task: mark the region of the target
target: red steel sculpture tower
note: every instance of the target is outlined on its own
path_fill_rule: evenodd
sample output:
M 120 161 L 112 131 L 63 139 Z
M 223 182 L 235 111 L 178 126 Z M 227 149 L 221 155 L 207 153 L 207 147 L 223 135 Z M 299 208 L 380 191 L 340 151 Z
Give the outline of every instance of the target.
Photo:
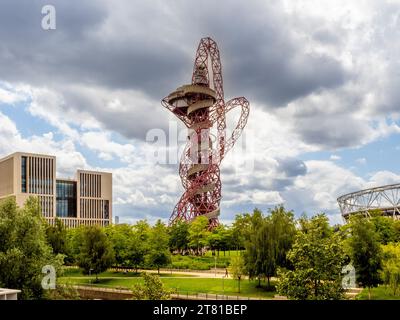
M 185 189 L 170 218 L 170 225 L 178 220 L 190 221 L 201 215 L 208 217 L 210 230 L 218 225 L 218 217 L 220 213 L 221 188 L 220 171 L 219 167 L 222 160 L 237 140 L 246 124 L 249 114 L 249 102 L 243 97 L 235 98 L 225 102 L 224 97 L 222 71 L 219 51 L 215 41 L 208 37 L 201 40 L 197 50 L 191 84 L 181 86 L 162 100 L 162 105 L 178 117 L 188 128 L 188 141 L 180 161 L 179 172 L 182 184 Z M 241 107 L 241 114 L 238 122 L 230 137 L 226 138 L 226 113 L 237 107 Z M 217 134 L 214 148 L 210 130 L 216 123 Z

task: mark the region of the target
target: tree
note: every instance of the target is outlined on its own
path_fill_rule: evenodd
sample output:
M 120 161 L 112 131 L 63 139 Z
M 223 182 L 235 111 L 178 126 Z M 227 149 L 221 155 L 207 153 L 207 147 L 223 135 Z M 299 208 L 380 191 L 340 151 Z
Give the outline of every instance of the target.
M 271 225 L 272 250 L 272 257 L 275 262 L 276 266 L 280 267 L 289 268 L 290 264 L 287 260 L 287 253 L 291 248 L 293 244 L 296 234 L 296 227 L 294 217 L 294 213 L 291 211 L 286 211 L 283 206 L 278 206 L 270 211 L 270 216 L 266 219 L 268 219 Z M 277 272 L 275 268 L 274 273 Z
M 129 265 L 133 266 L 135 269 L 136 274 L 138 271 L 138 267 L 144 264 L 146 252 L 147 244 L 142 241 L 141 242 L 140 235 L 136 232 L 134 232 L 128 243 L 127 258 Z
M 158 273 L 160 273 L 160 267 L 165 266 L 170 262 L 170 253 L 168 249 L 169 238 L 166 226 L 159 219 L 151 230 L 149 237 L 149 243 L 150 249 L 147 258 L 149 265 L 157 267 Z
M 141 220 L 137 222 L 133 227 L 139 238 L 143 243 L 147 243 L 149 238 L 150 232 L 151 227 L 150 226 L 146 220 Z
M 67 231 L 63 223 L 60 219 L 56 218 L 54 226 L 53 226 L 49 224 L 48 225 L 46 229 L 46 234 L 47 240 L 50 245 L 52 248 L 54 253 L 57 254 L 63 254 L 68 255 L 67 236 Z
M 66 260 L 71 264 L 73 264 L 77 265 L 78 263 L 78 259 L 80 251 L 80 247 L 82 243 L 83 239 L 83 235 L 85 227 L 84 226 L 80 226 L 76 228 L 71 228 L 67 230 L 67 245 L 69 252 L 69 254 Z
M 246 266 L 247 271 L 250 279 L 257 278 L 259 288 L 261 285 L 261 278 L 266 276 L 268 279 L 268 289 L 269 287 L 269 280 L 272 273 L 271 267 L 270 263 L 272 262 L 270 258 L 271 256 L 268 248 L 271 244 L 270 234 L 270 229 L 271 225 L 264 219 L 260 223 L 257 228 L 251 236 L 249 241 L 246 242 L 246 249 L 244 253 Z
M 189 224 L 186 222 L 181 220 L 177 220 L 174 224 L 170 226 L 169 231 L 169 247 L 171 251 L 177 251 L 182 254 L 184 252 L 188 249 L 189 239 L 188 241 L 189 231 Z
M 233 223 L 232 228 L 231 234 L 233 247 L 237 250 L 240 250 L 244 249 L 245 245 L 245 241 L 248 240 L 249 236 L 249 231 L 251 223 L 251 215 L 247 213 L 246 214 L 242 214 L 236 215 L 235 220 Z
M 389 244 L 382 247 L 383 251 L 383 255 L 382 276 L 384 284 L 389 286 L 392 290 L 393 294 L 395 296 L 400 285 L 400 244 Z
M 226 251 L 229 250 L 234 247 L 233 244 L 233 235 L 232 228 L 230 228 L 222 224 L 219 226 L 222 227 L 218 230 L 221 239 L 219 243 L 219 250 L 223 250 L 224 252 L 224 257 Z
M 47 265 L 52 265 L 57 270 L 62 266 L 64 256 L 60 255 L 54 255 L 51 248 L 46 241 L 46 223 L 42 217 L 38 198 L 30 197 L 26 202 L 23 208 L 18 208 L 14 198 L 9 198 L 0 202 L 0 287 L 6 287 L 21 290 L 20 299 L 41 299 L 44 295 L 44 291 L 41 285 L 41 281 L 45 275 L 42 272 L 42 268 Z
M 393 241 L 396 242 L 400 242 L 400 220 L 394 220 L 393 222 L 394 234 Z
M 158 269 L 158 274 L 160 274 L 160 268 L 169 264 L 171 260 L 170 257 L 169 252 L 164 250 L 158 250 L 154 249 L 149 252 L 147 256 L 148 262 L 149 265 L 154 266 Z
M 259 245 L 262 234 L 264 230 L 262 230 L 265 219 L 261 211 L 255 208 L 252 215 L 247 216 L 246 228 L 242 231 L 244 231 L 245 250 L 244 254 L 246 269 L 250 279 L 257 278 L 259 282 L 258 286 L 260 286 L 261 277 L 265 273 L 264 266 L 264 258 L 260 255 L 265 252 L 259 249 Z
M 286 211 L 283 206 L 279 206 L 270 211 L 269 217 L 260 219 L 256 216 L 254 231 L 250 236 L 250 240 L 246 242 L 246 250 L 245 255 L 247 268 L 250 278 L 256 277 L 260 280 L 261 277 L 266 277 L 268 282 L 267 288 L 271 288 L 270 281 L 271 277 L 275 276 L 278 267 L 289 267 L 286 256 L 293 243 L 296 231 L 295 227 L 294 216 L 291 211 Z
M 348 252 L 356 271 L 356 279 L 361 285 L 368 288 L 369 298 L 371 298 L 371 288 L 376 286 L 381 282 L 380 273 L 382 261 L 382 252 L 379 235 L 375 230 L 374 224 L 367 218 L 361 215 L 355 215 L 350 218 L 350 222 L 349 225 L 345 227 L 349 232 L 350 234 L 347 240 L 347 246 Z
M 98 226 L 92 226 L 88 227 L 84 227 L 81 239 L 82 241 L 79 247 L 78 263 L 79 267 L 83 268 L 84 273 L 88 274 L 93 272 L 96 276 L 96 283 L 98 280 L 98 274 L 105 271 L 110 267 L 111 267 L 115 260 L 114 250 L 110 241 L 107 237 L 104 231 Z
M 190 223 L 189 228 L 189 246 L 190 246 L 196 250 L 196 254 L 199 255 L 200 253 L 200 249 L 204 248 L 207 244 L 207 239 L 209 234 L 208 227 L 208 218 L 204 216 L 198 216 L 195 220 Z
M 133 289 L 133 298 L 136 300 L 166 300 L 170 299 L 170 291 L 165 289 L 159 277 L 153 274 L 147 273 L 141 273 L 144 280 L 144 284 L 136 284 Z
M 398 236 L 396 230 L 395 221 L 392 217 L 384 216 L 381 211 L 377 210 L 377 211 L 370 212 L 371 216 L 370 221 L 373 223 L 375 231 L 377 232 L 380 242 L 385 245 L 391 242 L 398 241 Z
M 342 287 L 342 269 L 345 264 L 346 258 L 342 245 L 342 237 L 338 232 L 334 233 L 329 226 L 328 220 L 326 216 L 322 214 L 309 219 L 303 217 L 300 224 L 301 228 L 297 234 L 293 245 L 287 256 L 288 260 L 293 265 L 293 270 L 288 270 L 280 269 L 278 272 L 279 278 L 277 289 L 279 293 L 293 299 L 341 299 L 345 293 Z
M 219 253 L 223 246 L 223 242 L 222 233 L 224 228 L 223 224 L 219 225 L 210 232 L 209 233 L 207 238 L 207 242 L 213 253 L 215 256 L 215 251 L 217 251 L 219 257 Z
M 240 281 L 243 275 L 246 274 L 246 269 L 244 259 L 241 255 L 239 255 L 231 257 L 231 261 L 230 266 L 229 268 L 233 278 L 238 280 L 238 291 L 240 294 Z
M 130 263 L 129 259 L 130 255 L 130 243 L 133 236 L 133 231 L 131 226 L 127 224 L 118 224 L 116 225 L 110 225 L 105 228 L 105 232 L 112 243 L 115 256 L 115 260 L 118 266 L 127 267 Z
M 236 215 L 234 223 L 232 224 L 231 237 L 231 241 L 233 246 L 237 250 L 241 250 L 245 248 L 246 242 L 250 240 L 251 237 L 254 233 L 255 229 L 260 222 L 263 218 L 262 212 L 257 208 L 255 208 L 252 214 L 248 213 L 240 214 Z

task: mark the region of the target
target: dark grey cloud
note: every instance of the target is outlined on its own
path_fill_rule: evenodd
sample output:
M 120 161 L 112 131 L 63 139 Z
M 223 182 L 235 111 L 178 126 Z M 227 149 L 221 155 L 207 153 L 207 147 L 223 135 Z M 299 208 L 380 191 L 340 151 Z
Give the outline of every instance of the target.
M 312 36 L 314 39 L 319 41 L 323 43 L 332 44 L 336 44 L 340 43 L 341 40 L 338 34 L 336 34 L 333 32 L 329 30 L 325 29 L 319 29 L 312 34 Z
M 279 170 L 285 173 L 287 177 L 295 177 L 301 175 L 305 175 L 307 172 L 307 167 L 305 163 L 301 160 L 293 158 L 285 158 L 287 159 L 283 159 L 279 160 Z
M 307 172 L 307 166 L 302 160 L 294 158 L 283 158 L 279 159 L 276 159 L 278 165 L 274 165 L 269 161 L 256 160 L 254 163 L 254 169 L 251 176 L 245 176 L 237 175 L 231 166 L 223 166 L 221 172 L 221 176 L 224 188 L 229 192 L 236 194 L 240 194 L 243 190 L 243 186 L 245 185 L 247 190 L 257 191 L 258 190 L 276 191 L 281 192 L 292 186 L 297 177 L 305 175 Z
M 277 44 L 274 42 L 282 41 L 277 38 L 270 39 L 257 36 L 252 40 L 268 43 L 267 47 L 258 46 L 250 47 L 250 42 L 243 45 L 252 49 L 247 52 L 242 52 L 242 58 L 237 64 L 233 64 L 231 68 L 227 74 L 228 80 L 237 91 L 244 91 L 251 98 L 256 101 L 276 107 L 282 107 L 292 101 L 324 88 L 334 88 L 343 84 L 347 77 L 346 73 L 341 65 L 337 60 L 324 56 L 298 53 L 299 48 L 293 43 Z
M 48 1 L 5 0 L 0 5 L 0 62 L 2 66 L 1 74 L 2 80 L 19 81 L 24 81 L 37 85 L 47 85 L 51 82 L 66 83 L 71 82 L 86 85 L 98 85 L 110 88 L 118 88 L 139 89 L 160 99 L 167 92 L 166 85 L 170 83 L 178 83 L 182 62 L 185 58 L 179 46 L 162 41 L 158 34 L 146 34 L 145 40 L 143 33 L 137 38 L 132 37 L 124 38 L 125 29 L 116 30 L 113 37 L 96 33 L 107 21 L 114 12 L 101 1 L 86 0 L 80 1 L 68 1 L 57 0 L 52 2 L 57 12 L 57 29 L 53 31 L 44 31 L 41 27 L 41 9 Z M 138 25 L 134 15 L 126 27 L 145 29 L 147 25 Z
M 63 87 L 72 84 L 84 87 L 94 86 L 111 90 L 138 90 L 157 102 L 156 108 L 160 108 L 158 101 L 176 87 L 190 80 L 193 60 L 198 42 L 201 37 L 210 35 L 218 42 L 222 56 L 227 95 L 245 95 L 253 102 L 257 101 L 274 106 L 280 106 L 316 90 L 340 86 L 348 76 L 339 62 L 327 56 L 303 53 L 302 44 L 292 37 L 290 28 L 278 3 L 266 4 L 259 0 L 249 5 L 241 1 L 230 1 L 229 4 L 207 0 L 196 4 L 196 11 L 191 2 L 139 1 L 89 1 L 68 1 L 56 0 L 52 2 L 57 11 L 57 31 L 45 31 L 41 29 L 41 8 L 48 1 L 40 0 L 5 0 L 0 3 L 0 79 L 13 82 L 23 82 L 38 86 L 45 86 L 56 89 L 65 99 L 65 107 L 91 111 L 96 108 L 95 117 L 108 128 L 119 132 L 128 138 L 143 137 L 143 132 L 155 125 L 145 117 L 140 121 L 146 110 L 136 113 L 137 126 L 133 127 L 129 121 L 117 121 L 116 117 L 100 108 L 84 102 L 84 98 L 78 99 L 78 93 L 65 92 Z M 139 105 L 131 111 L 141 110 Z
M 342 114 L 331 117 L 321 114 L 298 122 L 298 132 L 302 140 L 314 145 L 328 149 L 334 150 L 337 149 L 350 147 L 354 147 L 360 144 L 365 138 L 369 136 L 370 131 L 369 124 L 355 119 L 350 115 Z

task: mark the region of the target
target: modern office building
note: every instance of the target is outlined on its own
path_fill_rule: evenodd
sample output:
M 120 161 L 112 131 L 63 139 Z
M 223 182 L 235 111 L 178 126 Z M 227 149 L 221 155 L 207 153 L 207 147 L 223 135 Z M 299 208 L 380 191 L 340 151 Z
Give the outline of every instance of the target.
M 56 179 L 56 157 L 47 155 L 16 152 L 0 160 L 0 200 L 11 196 L 15 197 L 18 206 L 23 206 L 29 196 L 37 196 L 40 202 L 43 215 L 52 225 L 57 217 L 68 227 L 76 227 L 80 225 L 99 225 L 104 226 L 112 223 L 112 174 L 108 173 L 83 170 L 78 170 L 75 179 Z

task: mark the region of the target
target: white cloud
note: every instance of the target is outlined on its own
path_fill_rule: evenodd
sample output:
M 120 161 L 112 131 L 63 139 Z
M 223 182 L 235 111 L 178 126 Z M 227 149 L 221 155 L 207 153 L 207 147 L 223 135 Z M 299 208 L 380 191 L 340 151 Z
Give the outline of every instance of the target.
M 97 132 L 92 131 L 90 132 L 86 132 L 81 135 L 79 139 L 80 142 L 84 147 L 98 152 L 100 158 L 104 160 L 110 161 L 116 158 L 126 163 L 130 163 L 134 159 L 134 155 L 135 147 L 131 144 L 120 144 L 113 141 L 110 134 L 106 132 L 96 131 Z
M 330 161 L 306 161 L 308 171 L 306 175 L 297 177 L 293 186 L 289 188 L 285 196 L 288 197 L 294 196 L 294 200 L 300 203 L 294 203 L 291 201 L 290 205 L 300 208 L 308 208 L 314 213 L 321 211 L 338 211 L 338 206 L 336 200 L 340 195 L 362 188 L 365 183 L 363 179 L 357 176 L 351 171 L 341 167 Z M 299 198 L 296 194 L 302 195 Z
M 0 78 L 0 103 L 8 104 L 9 105 L 13 105 L 19 102 L 26 101 L 29 97 L 29 96 L 26 91 L 26 86 L 21 85 L 17 85 L 13 86 L 10 84 L 6 82 L 2 82 Z
M 384 171 L 379 171 L 372 174 L 368 181 L 367 185 L 369 188 L 381 186 L 385 185 L 396 184 L 400 183 L 400 175 L 394 173 L 386 170 L 382 170 Z
M 272 206 L 284 203 L 284 201 L 279 193 L 275 191 L 254 191 L 245 193 L 244 192 L 236 194 L 234 199 L 227 200 L 223 200 L 223 205 L 229 207 L 240 205 L 249 205 L 254 207 L 258 205 L 268 206 Z

